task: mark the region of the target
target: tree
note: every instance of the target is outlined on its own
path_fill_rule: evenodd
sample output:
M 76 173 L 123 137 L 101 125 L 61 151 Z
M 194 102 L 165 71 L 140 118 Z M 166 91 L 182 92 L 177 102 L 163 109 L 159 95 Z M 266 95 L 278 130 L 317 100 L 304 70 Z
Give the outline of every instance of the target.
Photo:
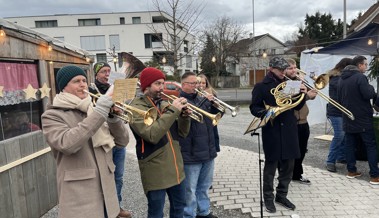
M 202 73 L 204 73 L 208 78 L 211 77 L 216 74 L 215 63 L 211 61 L 214 56 L 216 51 L 215 46 L 213 40 L 209 34 L 206 35 L 206 40 L 204 48 L 200 53 L 202 58 L 201 60 L 200 67 L 202 69 Z
M 299 39 L 308 39 L 320 45 L 326 46 L 333 43 L 333 42 L 342 38 L 343 34 L 343 23 L 339 18 L 336 22 L 330 13 L 326 14 L 327 13 L 321 14 L 320 12 L 316 12 L 315 15 L 310 15 L 306 14 L 305 23 L 305 27 L 299 27 L 298 36 Z
M 232 50 L 234 44 L 246 35 L 245 26 L 237 23 L 229 17 L 224 16 L 219 18 L 212 23 L 203 30 L 203 35 L 201 39 L 212 40 L 212 46 L 214 47 L 214 51 L 211 55 L 215 57 L 215 73 L 211 76 L 215 76 L 217 82 L 221 72 L 222 73 L 226 73 L 226 60 Z M 205 61 L 207 62 L 212 59 L 204 60 L 205 53 L 203 49 L 202 56 L 202 62 Z
M 199 23 L 198 19 L 204 8 L 205 4 L 202 2 L 196 5 L 194 1 L 178 0 L 166 0 L 166 4 L 161 0 L 153 0 L 154 7 L 159 11 L 162 17 L 167 17 L 164 15 L 168 14 L 172 18 L 169 20 L 163 20 L 162 22 L 164 31 L 168 38 L 162 36 L 161 40 L 166 51 L 170 51 L 172 54 L 172 56 L 168 57 L 169 61 L 173 64 L 174 72 L 174 77 L 179 78 L 178 68 L 179 68 L 179 61 L 187 56 L 180 56 L 180 49 L 184 44 L 188 43 L 189 39 L 193 40 L 194 36 L 193 33 L 195 33 Z M 162 33 L 161 30 L 156 29 L 152 24 L 151 26 L 152 30 L 156 33 Z M 188 50 L 187 53 L 191 53 L 196 46 L 187 46 Z

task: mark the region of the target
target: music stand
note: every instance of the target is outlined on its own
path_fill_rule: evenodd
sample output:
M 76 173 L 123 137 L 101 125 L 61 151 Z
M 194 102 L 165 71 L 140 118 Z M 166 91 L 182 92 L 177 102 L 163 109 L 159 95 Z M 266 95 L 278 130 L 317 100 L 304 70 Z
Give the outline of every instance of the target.
M 260 213 L 262 218 L 263 216 L 263 200 L 262 195 L 263 197 L 262 190 L 262 163 L 265 160 L 261 159 L 261 153 L 260 138 L 260 134 L 255 132 L 250 133 L 252 137 L 257 136 L 258 142 L 258 146 L 259 164 L 259 179 L 260 197 Z

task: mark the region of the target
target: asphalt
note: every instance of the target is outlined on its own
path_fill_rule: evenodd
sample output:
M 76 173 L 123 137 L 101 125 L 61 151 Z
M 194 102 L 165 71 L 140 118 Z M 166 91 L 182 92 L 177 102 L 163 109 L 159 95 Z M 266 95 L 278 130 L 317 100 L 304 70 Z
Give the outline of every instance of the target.
M 288 210 L 276 204 L 277 212 L 272 214 L 263 211 L 263 217 L 348 217 L 379 217 L 379 186 L 369 185 L 368 164 L 364 161 L 357 161 L 357 168 L 363 173 L 362 177 L 351 179 L 346 179 L 346 165 L 337 164 L 338 173 L 332 173 L 325 170 L 325 162 L 328 152 L 329 141 L 317 140 L 313 137 L 325 134 L 326 129 L 324 124 L 311 125 L 311 135 L 309 140 L 308 149 L 304 162 L 304 176 L 311 180 L 311 184 L 307 185 L 291 181 L 288 197 L 296 206 L 296 211 Z M 221 142 L 221 151 L 216 159 L 213 187 L 210 191 L 212 206 L 211 211 L 220 218 L 237 218 L 260 217 L 260 191 L 259 160 L 264 161 L 263 150 L 259 156 L 258 136 L 243 135 L 248 125 L 253 118 L 245 104 L 241 109 L 237 117 L 232 118 L 228 113 L 224 115 L 219 124 L 219 131 Z M 132 212 L 134 218 L 141 218 L 146 217 L 147 205 L 146 198 L 143 193 L 137 161 L 135 154 L 135 142 L 133 139 L 127 148 L 126 167 L 125 171 L 122 207 Z M 47 218 L 57 217 L 57 207 L 55 207 L 42 217 Z M 168 209 L 169 205 L 167 201 L 165 209 L 165 217 L 168 217 Z

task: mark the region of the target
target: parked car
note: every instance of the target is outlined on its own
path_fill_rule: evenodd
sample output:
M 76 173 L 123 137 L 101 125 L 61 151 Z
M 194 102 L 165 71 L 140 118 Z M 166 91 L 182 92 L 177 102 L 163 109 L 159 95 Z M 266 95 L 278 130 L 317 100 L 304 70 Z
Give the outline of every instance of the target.
M 164 90 L 163 92 L 167 95 L 173 95 L 179 97 L 179 94 L 181 90 L 181 84 L 175 81 L 165 81 L 164 86 Z M 166 100 L 168 99 L 164 96 L 162 96 L 162 99 Z

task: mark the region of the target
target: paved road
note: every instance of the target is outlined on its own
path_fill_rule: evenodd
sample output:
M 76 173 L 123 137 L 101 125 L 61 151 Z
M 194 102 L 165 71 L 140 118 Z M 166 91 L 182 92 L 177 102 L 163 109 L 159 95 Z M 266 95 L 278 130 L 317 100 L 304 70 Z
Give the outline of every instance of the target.
M 294 211 L 289 211 L 277 205 L 277 213 L 273 214 L 264 213 L 264 217 L 294 217 L 298 216 L 303 217 L 378 217 L 379 211 L 379 187 L 368 184 L 368 171 L 367 162 L 358 162 L 357 167 L 363 174 L 362 178 L 350 180 L 345 177 L 346 172 L 345 165 L 337 165 L 338 173 L 330 173 L 324 169 L 324 164 L 328 151 L 329 142 L 314 139 L 314 136 L 324 134 L 324 125 L 316 125 L 311 127 L 311 137 L 309 141 L 309 150 L 304 160 L 305 174 L 312 182 L 311 186 L 292 182 L 290 189 L 289 197 L 298 208 Z M 237 117 L 233 118 L 226 113 L 219 124 L 219 130 L 221 141 L 221 151 L 216 159 L 214 184 L 210 194 L 213 205 L 212 210 L 219 218 L 243 218 L 260 217 L 258 147 L 257 139 L 243 133 L 250 122 L 252 118 L 247 107 L 243 107 Z M 127 149 L 127 155 L 123 194 L 124 198 L 122 206 L 127 209 L 131 210 L 135 218 L 146 218 L 146 199 L 143 193 L 137 161 L 135 155 L 133 140 Z M 57 217 L 57 206 L 50 211 L 43 218 Z M 167 218 L 168 211 L 166 206 L 165 212 Z

